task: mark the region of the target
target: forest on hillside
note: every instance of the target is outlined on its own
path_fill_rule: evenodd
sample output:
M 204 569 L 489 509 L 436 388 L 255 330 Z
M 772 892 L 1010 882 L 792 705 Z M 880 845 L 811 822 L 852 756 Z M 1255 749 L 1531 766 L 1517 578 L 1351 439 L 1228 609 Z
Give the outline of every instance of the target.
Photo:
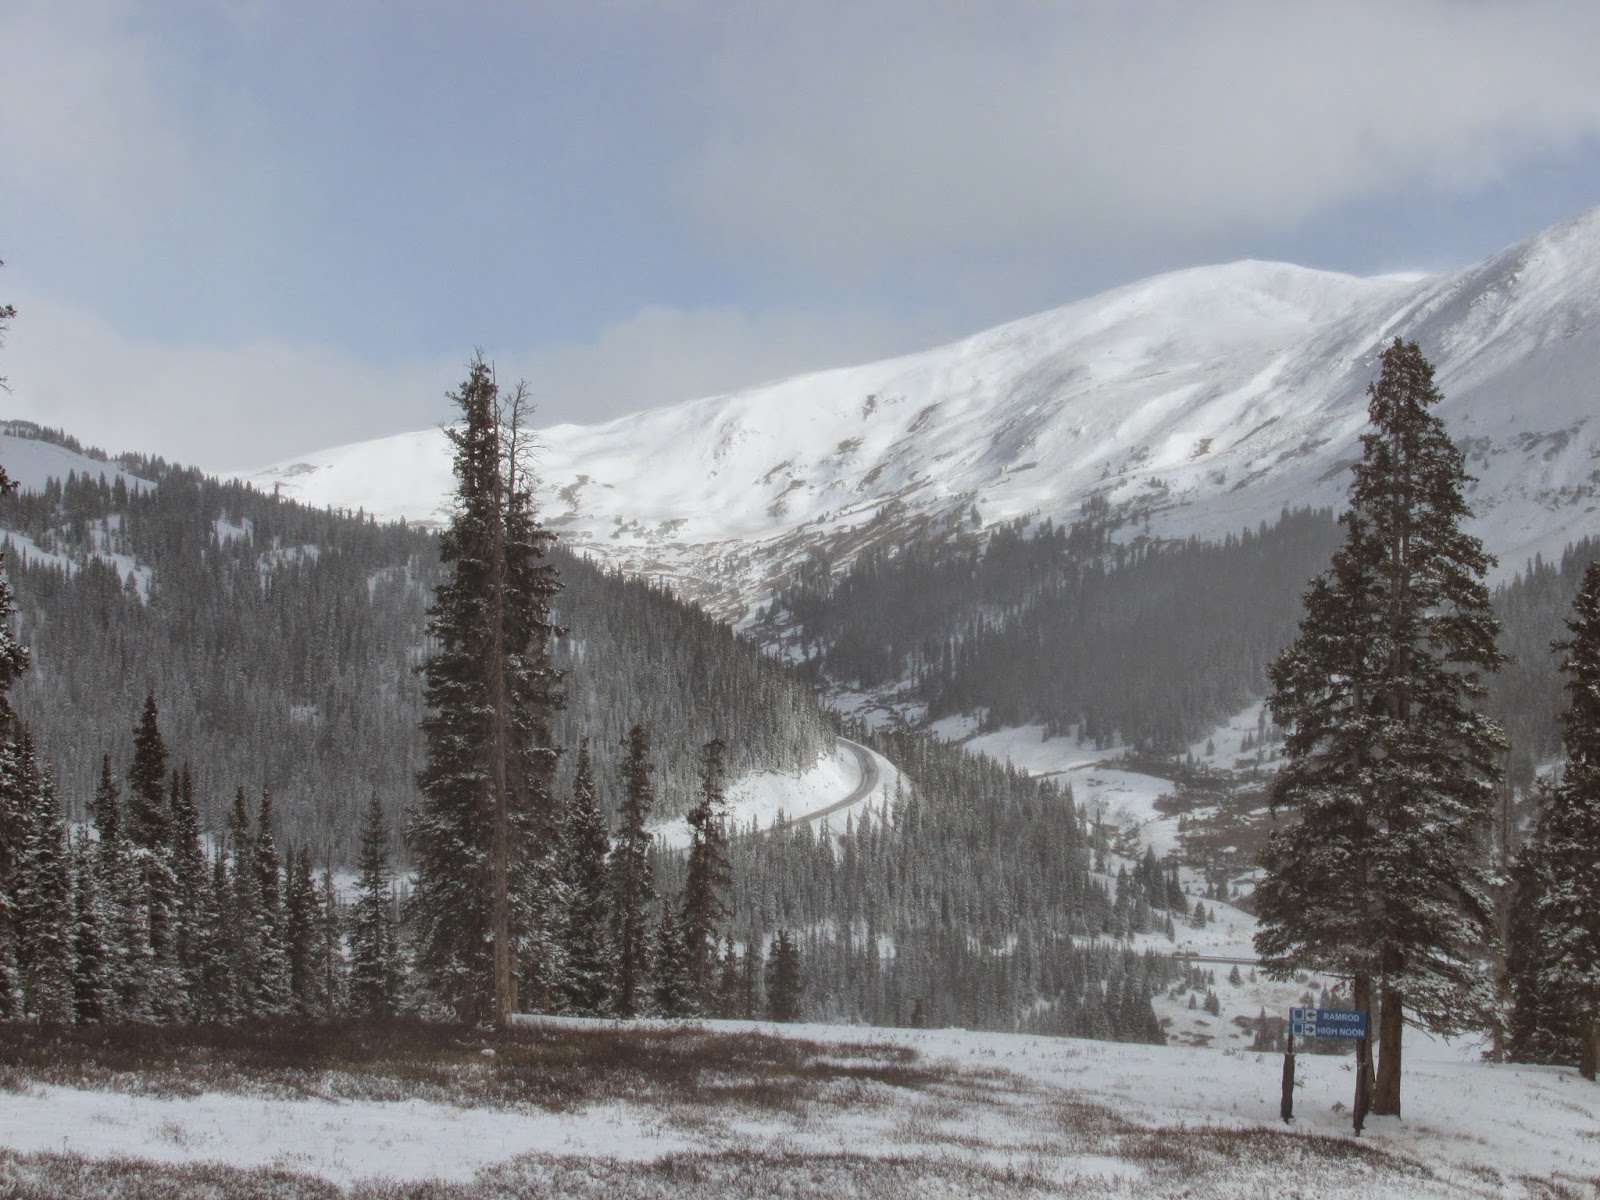
M 152 484 L 140 489 L 77 476 L 0 500 L 0 530 L 12 538 L 4 563 L 16 595 L 20 637 L 35 659 L 15 690 L 15 706 L 34 731 L 69 809 L 82 816 L 98 777 L 102 754 L 125 764 L 143 698 L 155 696 L 173 752 L 190 763 L 206 828 L 220 829 L 235 788 L 272 790 L 285 837 L 348 862 L 363 808 L 375 793 L 394 822 L 417 795 L 426 610 L 441 575 L 436 533 L 355 514 L 315 510 L 159 460 L 129 459 L 121 465 Z M 570 749 L 588 735 L 600 780 L 613 780 L 623 733 L 637 721 L 653 728 L 659 748 L 660 816 L 676 816 L 690 805 L 697 748 L 713 735 L 726 740 L 732 771 L 805 769 L 832 743 L 832 723 L 803 681 L 696 609 L 654 586 L 609 573 L 557 547 L 551 556 L 562 583 L 554 614 L 564 631 L 553 648 L 566 701 L 553 726 L 558 745 Z
M 979 713 L 986 728 L 1041 724 L 1050 736 L 1073 735 L 1098 747 L 1127 746 L 1140 753 L 1178 753 L 1268 690 L 1266 667 L 1293 638 L 1308 580 L 1325 568 L 1343 533 L 1329 510 L 1299 510 L 1217 542 L 1156 540 L 1141 535 L 1123 543 L 1104 504 L 1089 503 L 1078 522 L 1004 527 L 988 535 L 942 533 L 921 538 L 896 552 L 875 549 L 841 570 L 821 555 L 798 567 L 754 628 L 768 645 L 788 647 L 814 677 L 855 690 L 898 690 L 902 699 L 925 705 L 929 719 L 957 713 Z M 1492 594 L 1508 664 L 1490 680 L 1485 710 L 1506 728 L 1510 743 L 1508 777 L 1521 789 L 1560 751 L 1556 714 L 1563 702 L 1550 642 L 1559 636 L 1586 564 L 1600 554 L 1600 543 L 1585 537 L 1555 562 L 1533 559 Z

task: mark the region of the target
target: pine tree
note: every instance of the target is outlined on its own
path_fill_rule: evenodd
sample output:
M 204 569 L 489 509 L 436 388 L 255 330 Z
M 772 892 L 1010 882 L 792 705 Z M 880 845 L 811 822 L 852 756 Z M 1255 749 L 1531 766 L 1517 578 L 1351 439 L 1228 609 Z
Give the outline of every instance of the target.
M 1570 637 L 1554 643 L 1566 681 L 1568 704 L 1561 717 L 1565 755 L 1560 778 L 1548 789 L 1529 855 L 1525 923 L 1516 931 L 1517 939 L 1531 943 L 1528 983 L 1518 994 L 1521 1023 L 1533 1029 L 1545 1028 L 1558 1045 L 1565 1030 L 1577 1043 L 1579 1073 L 1593 1081 L 1600 1063 L 1600 561 L 1588 565 L 1567 626 Z
M 10 794 L 9 803 L 20 819 L 15 823 L 20 836 L 12 874 L 12 903 L 16 921 L 15 954 L 24 1000 L 24 1011 L 31 1017 L 52 1023 L 73 1020 L 72 880 L 65 826 L 49 771 L 39 763 L 31 735 L 25 728 L 11 749 L 15 765 L 0 777 Z
M 134 756 L 128 772 L 129 791 L 126 809 L 126 831 L 134 846 L 149 850 L 170 845 L 170 819 L 166 792 L 168 755 L 159 727 L 159 711 L 153 694 L 147 694 L 134 735 Z
M 1263 859 L 1268 873 L 1255 894 L 1262 922 L 1255 945 L 1275 974 L 1306 967 L 1352 977 L 1357 1008 L 1379 1001 L 1379 1067 L 1372 1112 L 1400 1113 L 1401 1031 L 1406 1012 L 1434 1032 L 1454 1032 L 1488 1001 L 1477 959 L 1491 919 L 1481 842 L 1490 815 L 1501 734 L 1473 705 L 1482 692 L 1481 675 L 1498 668 L 1497 627 L 1482 579 L 1492 561 L 1462 527 L 1468 515 L 1464 459 L 1430 409 L 1442 399 L 1417 345 L 1396 340 L 1382 355 L 1380 378 L 1368 388 L 1370 431 L 1363 435 L 1363 459 L 1355 466 L 1343 546 L 1308 591 L 1298 638 L 1272 666 L 1271 716 L 1287 732 L 1285 765 L 1272 786 L 1273 807 L 1295 809 L 1299 821 L 1273 837 Z
M 228 824 L 227 849 L 230 855 L 224 871 L 228 886 L 224 925 L 235 992 L 234 1010 L 239 1019 L 251 1019 L 273 1014 L 272 989 L 266 978 L 265 959 L 268 953 L 264 935 L 262 884 L 246 794 L 241 786 L 236 792 Z
M 240 1012 L 240 989 L 233 974 L 231 934 L 237 927 L 231 912 L 232 899 L 226 852 L 219 846 L 213 857 L 206 879 L 199 892 L 191 942 L 189 1010 L 192 1021 L 203 1023 L 227 1023 L 237 1019 Z
M 732 934 L 726 934 L 718 972 L 715 1007 L 711 1010 L 718 1018 L 729 1019 L 741 1016 L 741 978 L 743 967 L 742 957 L 737 953 Z
M 25 816 L 22 806 L 23 787 L 16 745 L 8 738 L 0 738 L 0 1019 L 9 1020 L 19 1019 L 26 1014 L 22 975 L 18 961 L 19 919 L 15 897 Z
M 800 1019 L 803 980 L 799 951 L 787 929 L 781 929 L 771 943 L 766 970 L 767 1016 L 772 1021 L 790 1023 Z
M 16 966 L 16 918 L 11 896 L 11 881 L 14 868 L 14 849 L 19 843 L 19 813 L 13 809 L 10 795 L 16 791 L 14 775 L 18 767 L 11 745 L 15 733 L 16 717 L 9 698 L 10 690 L 29 666 L 29 653 L 17 642 L 13 629 L 15 603 L 9 581 L 0 563 L 0 1019 L 21 1015 L 22 982 Z M 0 497 L 15 492 L 15 485 L 0 466 Z M 9 305 L 0 305 L 0 332 L 14 311 Z
M 153 694 L 147 694 L 134 735 L 134 756 L 128 771 L 129 788 L 122 825 L 142 876 L 147 911 L 150 964 L 145 1002 L 152 1020 L 173 1021 L 182 1015 L 184 988 L 177 947 L 178 885 L 172 862 L 172 817 L 167 788 L 167 752 L 159 727 L 159 713 Z
M 436 593 L 428 631 L 437 648 L 425 665 L 427 763 L 417 779 L 424 797 L 408 825 L 417 875 L 410 906 L 418 969 L 434 998 L 463 1021 L 507 1023 L 516 1007 L 519 964 L 526 963 L 525 945 L 546 904 L 539 894 L 552 849 L 549 783 L 555 760 L 548 725 L 561 700 L 549 652 L 555 632 L 548 609 L 559 584 L 545 558 L 552 535 L 538 524 L 531 493 L 525 387 L 502 399 L 488 364 L 478 357 L 454 400 L 462 413 L 462 423 L 446 432 L 455 448 L 456 508 L 439 550 L 454 574 Z
M 204 970 L 198 945 L 205 936 L 204 923 L 208 918 L 207 895 L 210 873 L 201 840 L 199 811 L 195 800 L 193 779 L 189 764 L 185 762 L 180 772 L 173 773 L 170 789 L 170 828 L 172 840 L 169 855 L 175 883 L 175 956 L 183 981 L 186 1014 L 193 1018 L 195 998 L 202 986 L 201 975 Z
M 253 869 L 258 883 L 258 908 L 254 914 L 259 926 L 259 957 L 256 967 L 260 1015 L 281 1015 L 290 1012 L 292 1008 L 285 908 L 274 829 L 275 822 L 271 792 L 263 787 L 259 804 L 255 834 L 251 844 L 254 860 L 246 869 Z M 253 914 L 243 912 L 246 920 Z
M 561 989 L 562 1006 L 567 1012 L 594 1017 L 605 1012 L 613 963 L 607 919 L 608 885 L 606 862 L 609 839 L 596 794 L 587 738 L 579 746 L 571 798 L 566 807 L 562 841 L 562 882 L 566 905 L 560 917 L 562 952 L 565 968 Z
M 687 953 L 683 927 L 672 905 L 664 903 L 651 942 L 651 970 L 653 1011 L 655 1015 L 672 1018 L 691 1015 L 695 1008 L 692 984 L 687 966 Z
M 398 1006 L 399 972 L 393 958 L 392 876 L 389 859 L 389 830 L 379 798 L 375 792 L 370 798 L 361 834 L 358 862 L 357 896 L 350 915 L 349 928 L 350 947 L 349 1000 L 351 1011 L 364 1016 L 383 1018 L 394 1016 Z
M 102 901 L 88 839 L 83 837 L 76 840 L 72 856 L 74 895 L 73 955 L 73 989 L 75 1018 L 80 1023 L 109 1021 L 116 1011 L 116 998 L 110 974 L 109 923 L 107 912 Z
M 637 723 L 627 735 L 622 773 L 623 796 L 617 837 L 612 847 L 607 870 L 610 892 L 611 941 L 615 957 L 615 974 L 611 992 L 615 1015 L 626 1018 L 638 1015 L 649 974 L 648 926 L 650 907 L 655 897 L 650 858 L 652 836 L 645 827 L 654 801 L 649 733 Z
M 318 953 L 323 977 L 323 993 L 326 1005 L 324 1015 L 331 1016 L 347 1009 L 349 998 L 349 973 L 343 950 L 343 916 L 330 868 L 325 866 L 322 873 Z
M 324 1012 L 327 1006 L 323 993 L 323 976 L 317 951 L 319 938 L 320 906 L 309 848 L 303 844 L 286 853 L 284 874 L 286 882 L 285 915 L 285 943 L 292 1011 L 298 1016 L 316 1016 Z
M 719 927 L 729 914 L 725 898 L 732 883 L 727 844 L 725 786 L 725 745 L 719 738 L 706 743 L 701 750 L 701 798 L 687 815 L 691 835 L 682 905 L 682 935 L 691 1002 L 703 1013 L 715 1009 L 715 961 Z
M 101 774 L 91 811 L 98 835 L 95 853 L 96 879 L 107 919 L 105 932 L 108 955 L 108 976 L 115 998 L 113 1019 L 124 1021 L 142 1021 L 152 1019 L 150 1000 L 153 958 L 150 946 L 147 892 L 137 853 L 126 835 L 120 791 L 113 775 L 108 756 L 103 756 Z

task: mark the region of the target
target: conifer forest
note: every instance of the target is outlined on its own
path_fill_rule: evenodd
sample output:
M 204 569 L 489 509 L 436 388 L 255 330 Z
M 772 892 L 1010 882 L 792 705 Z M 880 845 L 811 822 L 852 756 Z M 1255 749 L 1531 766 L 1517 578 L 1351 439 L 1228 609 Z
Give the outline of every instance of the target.
M 1179 883 L 1180 860 L 1121 847 L 1061 778 L 1038 778 L 908 727 L 844 721 L 820 702 L 825 688 L 891 695 L 935 718 L 980 712 L 979 729 L 1026 725 L 1168 771 L 1178 803 L 1224 784 L 1182 749 L 1255 697 L 1267 695 L 1284 767 L 1259 788 L 1278 816 L 1253 896 L 1207 890 L 1255 910 L 1264 970 L 1328 969 L 1354 979 L 1354 1003 L 1382 1012 L 1374 1111 L 1399 1106 L 1397 1021 L 1492 1025 L 1512 1057 L 1595 1066 L 1598 985 L 1572 963 L 1595 958 L 1593 780 L 1596 546 L 1587 540 L 1488 589 L 1481 548 L 1460 533 L 1462 460 L 1435 416 L 1428 364 L 1402 343 L 1387 355 L 1349 513 L 1298 509 L 1218 542 L 1157 540 L 1094 503 L 1073 523 L 932 532 L 839 565 L 816 553 L 785 578 L 744 635 L 657 587 L 605 570 L 563 548 L 533 505 L 523 399 L 476 359 L 455 396 L 456 505 L 442 528 L 311 508 L 154 458 L 107 459 L 57 431 L 12 427 L 107 465 L 0 499 L 7 553 L 0 668 L 5 736 L 0 806 L 0 1015 L 45 1021 L 235 1023 L 267 1017 L 424 1017 L 505 1024 L 518 1012 L 799 1019 L 892 1026 L 944 1025 L 1162 1043 L 1153 995 L 1215 981 L 1145 940 L 1206 919 L 1204 902 Z M 728 816 L 728 783 L 754 771 L 802 771 L 844 735 L 896 766 L 892 802 L 823 824 L 743 825 Z M 1402 842 L 1425 779 L 1458 839 L 1446 852 Z M 1406 804 L 1362 760 L 1383 744 L 1382 762 L 1405 764 Z M 651 830 L 672 817 L 687 823 L 688 846 L 669 849 Z M 1436 883 L 1417 895 L 1382 880 L 1408 880 L 1422 862 Z M 1338 915 L 1322 934 L 1292 916 L 1310 908 Z

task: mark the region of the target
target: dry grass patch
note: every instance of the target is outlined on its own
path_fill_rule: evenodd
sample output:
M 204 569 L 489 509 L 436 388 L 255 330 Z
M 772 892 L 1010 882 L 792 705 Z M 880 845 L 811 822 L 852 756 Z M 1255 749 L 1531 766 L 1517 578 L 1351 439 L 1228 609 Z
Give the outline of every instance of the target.
M 847 1096 L 874 1088 L 922 1090 L 949 1077 L 950 1071 L 923 1065 L 911 1048 L 871 1043 L 838 1046 L 750 1031 L 709 1033 L 695 1026 L 630 1026 L 622 1024 L 528 1023 L 497 1032 L 417 1021 L 267 1022 L 249 1026 L 58 1026 L 0 1023 L 0 1087 L 21 1091 L 30 1082 L 162 1096 L 196 1096 L 208 1091 L 292 1098 L 395 1100 L 419 1099 L 461 1106 L 522 1107 L 566 1112 L 610 1099 L 789 1111 L 842 1085 Z

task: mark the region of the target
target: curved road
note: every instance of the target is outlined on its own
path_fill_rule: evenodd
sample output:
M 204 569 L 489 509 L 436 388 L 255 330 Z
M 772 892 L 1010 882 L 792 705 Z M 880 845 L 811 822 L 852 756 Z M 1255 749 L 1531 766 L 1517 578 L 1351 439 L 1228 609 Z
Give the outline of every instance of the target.
M 865 747 L 841 737 L 836 740 L 852 751 L 858 762 L 860 776 L 856 785 L 846 796 L 824 807 L 792 818 L 776 828 L 787 828 L 824 817 L 849 807 L 865 799 L 879 784 L 880 772 L 874 757 Z

